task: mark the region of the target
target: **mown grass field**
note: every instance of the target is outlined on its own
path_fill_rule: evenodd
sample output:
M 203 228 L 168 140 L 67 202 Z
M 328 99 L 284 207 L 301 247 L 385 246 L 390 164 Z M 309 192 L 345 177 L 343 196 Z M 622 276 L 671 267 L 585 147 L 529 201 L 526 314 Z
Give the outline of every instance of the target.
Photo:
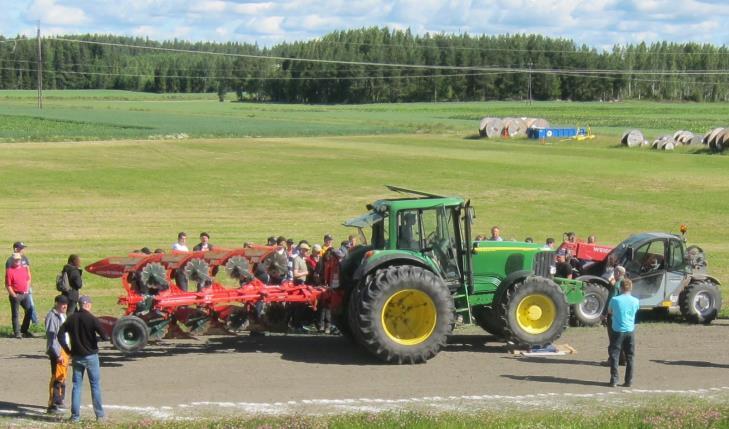
M 44 111 L 33 108 L 33 92 L 0 92 L 0 210 L 0 243 L 5 243 L 9 254 L 12 241 L 25 240 L 33 266 L 35 298 L 40 312 L 45 315 L 56 292 L 52 282 L 70 253 L 80 253 L 85 263 L 144 247 L 169 249 L 179 230 L 188 232 L 192 246 L 199 231 L 208 231 L 214 244 L 237 247 L 246 241 L 262 242 L 272 234 L 317 242 L 329 231 L 341 240 L 348 232 L 340 222 L 365 211 L 365 203 L 390 195 L 383 185 L 390 184 L 470 198 L 477 211 L 476 232 L 485 233 L 492 224 L 500 225 L 506 238 L 560 238 L 563 231 L 574 230 L 582 237 L 595 233 L 601 243 L 616 243 L 632 233 L 643 231 L 677 231 L 681 222 L 689 225 L 689 241 L 703 246 L 708 253 L 711 273 L 729 282 L 729 157 L 686 147 L 673 153 L 623 149 L 616 141 L 626 128 L 643 128 L 649 137 L 683 128 L 699 132 L 722 124 L 729 113 L 729 104 L 592 103 L 480 103 L 325 106 L 219 103 L 215 95 L 164 96 L 106 91 L 48 92 Z M 483 116 L 544 116 L 554 124 L 591 125 L 598 138 L 585 142 L 553 142 L 544 146 L 528 140 L 474 140 L 479 118 Z M 114 301 L 122 290 L 119 282 L 86 275 L 86 291 L 97 298 L 96 314 L 119 314 Z M 148 138 L 182 132 L 191 138 L 180 140 Z M 0 311 L 0 325 L 9 325 L 9 308 Z M 724 297 L 729 300 L 729 287 L 723 286 Z

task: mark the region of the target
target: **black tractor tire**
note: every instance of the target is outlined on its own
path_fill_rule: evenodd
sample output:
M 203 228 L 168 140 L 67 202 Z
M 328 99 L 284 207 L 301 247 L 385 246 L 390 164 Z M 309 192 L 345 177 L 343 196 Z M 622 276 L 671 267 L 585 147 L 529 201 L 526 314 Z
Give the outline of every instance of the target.
M 502 302 L 502 317 L 504 321 L 505 338 L 518 346 L 547 346 L 559 338 L 567 327 L 570 315 L 566 297 L 558 285 L 548 278 L 534 276 L 514 284 L 508 288 Z
M 490 307 L 478 307 L 474 309 L 473 314 L 477 324 L 488 333 L 500 338 L 504 338 L 505 336 L 504 327 L 505 329 L 504 321 L 500 313 L 501 308 L 498 302 L 494 300 Z
M 349 308 L 352 313 L 350 319 L 350 326 L 357 342 L 363 345 L 368 351 L 381 360 L 389 363 L 408 364 L 423 363 L 436 355 L 445 344 L 454 324 L 454 304 L 450 292 L 440 277 L 424 268 L 416 266 L 388 266 L 377 270 L 367 279 L 358 296 L 352 295 Z
M 570 321 L 573 326 L 580 326 L 591 327 L 601 325 L 602 317 L 608 302 L 609 291 L 606 287 L 598 283 L 592 282 L 586 282 L 584 289 L 584 299 L 578 304 L 571 305 L 571 314 Z
M 122 316 L 115 324 L 112 330 L 111 340 L 116 349 L 126 354 L 138 352 L 145 348 L 149 340 L 149 329 L 144 321 L 140 318 L 136 316 Z
M 695 281 L 686 286 L 679 296 L 679 305 L 681 313 L 686 320 L 692 323 L 699 323 L 708 324 L 712 321 L 717 318 L 722 304 L 722 300 L 720 292 L 716 284 L 707 280 Z

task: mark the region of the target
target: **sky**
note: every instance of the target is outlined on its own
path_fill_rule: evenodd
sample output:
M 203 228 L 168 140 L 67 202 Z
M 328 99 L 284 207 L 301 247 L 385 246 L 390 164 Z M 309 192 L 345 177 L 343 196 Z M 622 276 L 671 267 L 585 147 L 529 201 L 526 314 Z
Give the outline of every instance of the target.
M 707 43 L 723 45 L 729 42 L 729 0 L 543 0 L 389 0 L 273 0 L 269 1 L 213 0 L 0 0 L 0 34 L 10 38 L 20 34 L 35 35 L 36 23 L 40 21 L 43 35 L 97 33 L 139 36 L 160 40 L 176 38 L 194 41 L 231 41 L 257 43 L 261 46 L 269 46 L 284 41 L 297 41 L 314 39 L 332 31 L 373 26 L 401 29 L 410 28 L 415 34 L 434 33 L 461 33 L 493 35 L 523 33 L 566 38 L 599 49 L 607 49 L 617 44 L 662 41 Z

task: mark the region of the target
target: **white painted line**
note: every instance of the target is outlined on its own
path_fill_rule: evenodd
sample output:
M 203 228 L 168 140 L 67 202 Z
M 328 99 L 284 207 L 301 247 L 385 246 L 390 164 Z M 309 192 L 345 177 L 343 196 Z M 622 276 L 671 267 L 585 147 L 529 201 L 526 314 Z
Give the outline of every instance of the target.
M 147 415 L 161 420 L 181 418 L 177 414 L 184 415 L 187 410 L 203 407 L 230 409 L 245 413 L 280 414 L 291 412 L 292 408 L 304 406 L 330 406 L 339 411 L 372 412 L 378 412 L 409 404 L 416 404 L 435 405 L 434 403 L 454 402 L 453 407 L 446 404 L 440 406 L 446 409 L 457 409 L 461 407 L 456 404 L 466 401 L 477 401 L 492 404 L 494 399 L 509 403 L 516 403 L 527 402 L 532 404 L 540 400 L 564 398 L 603 398 L 637 394 L 650 395 L 675 394 L 694 395 L 704 395 L 729 390 L 729 386 L 680 390 L 668 389 L 625 389 L 591 393 L 555 392 L 519 395 L 492 395 L 432 396 L 387 399 L 375 398 L 314 399 L 292 400 L 284 402 L 261 403 L 251 402 L 216 402 L 204 401 L 181 404 L 176 406 L 146 407 L 140 407 L 116 405 L 104 405 L 110 410 L 124 411 Z M 0 410 L 0 414 L 9 415 L 18 414 L 16 410 Z M 92 410 L 91 405 L 87 405 L 82 408 Z

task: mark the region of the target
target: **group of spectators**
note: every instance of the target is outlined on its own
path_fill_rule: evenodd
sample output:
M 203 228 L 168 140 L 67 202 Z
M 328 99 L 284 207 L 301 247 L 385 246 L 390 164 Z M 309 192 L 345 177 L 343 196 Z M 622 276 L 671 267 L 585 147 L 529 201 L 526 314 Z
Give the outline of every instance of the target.
M 71 421 L 79 421 L 83 375 L 88 372 L 92 395 L 93 408 L 98 421 L 105 417 L 101 399 L 100 372 L 97 338 L 107 339 L 99 320 L 91 314 L 92 301 L 89 296 L 81 296 L 79 292 L 83 285 L 80 256 L 70 254 L 67 264 L 63 267 L 56 286 L 63 292 L 54 298 L 54 306 L 45 316 L 46 350 L 50 363 L 51 375 L 49 386 L 48 413 L 64 413 L 67 372 L 70 364 L 73 371 L 73 383 L 71 413 Z M 25 253 L 26 245 L 21 241 L 13 243 L 13 252 L 6 262 L 5 285 L 8 293 L 11 310 L 13 336 L 18 339 L 35 337 L 30 331 L 30 323 L 38 324 L 37 312 L 32 295 L 32 281 L 30 260 Z M 20 324 L 20 307 L 25 311 Z

